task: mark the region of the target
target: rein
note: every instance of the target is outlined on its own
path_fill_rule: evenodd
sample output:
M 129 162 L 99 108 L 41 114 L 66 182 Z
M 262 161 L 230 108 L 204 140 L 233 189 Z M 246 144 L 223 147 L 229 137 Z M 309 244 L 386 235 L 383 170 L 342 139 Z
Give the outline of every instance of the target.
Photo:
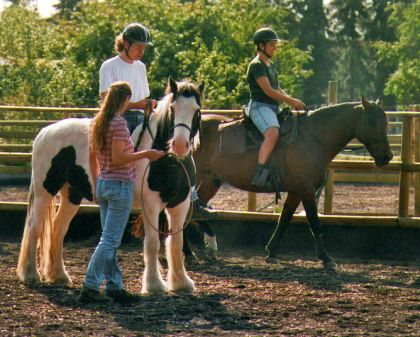
M 153 140 L 153 136 L 151 131 L 149 125 L 150 116 L 153 112 L 152 104 L 152 100 L 148 100 L 146 104 L 146 106 L 144 112 L 145 117 L 143 122 L 142 129 L 137 139 L 134 149 L 135 152 L 137 152 L 137 150 L 143 137 L 146 130 L 147 129 Z

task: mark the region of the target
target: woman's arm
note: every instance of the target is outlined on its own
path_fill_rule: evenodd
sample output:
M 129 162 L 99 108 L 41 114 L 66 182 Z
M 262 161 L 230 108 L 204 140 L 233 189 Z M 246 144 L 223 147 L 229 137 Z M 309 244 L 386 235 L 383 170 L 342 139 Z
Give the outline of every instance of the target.
M 100 173 L 98 159 L 96 151 L 94 150 L 90 143 L 90 138 L 89 141 L 89 166 L 93 184 L 92 188 L 93 200 L 95 203 L 96 201 L 96 189 L 97 179 Z
M 288 95 L 281 89 L 277 90 L 272 88 L 268 79 L 266 76 L 261 76 L 256 79 L 257 83 L 267 96 L 268 96 L 278 101 L 287 103 L 296 109 L 304 109 L 304 105 L 303 102 Z
M 142 100 L 135 102 L 130 102 L 128 106 L 128 109 L 146 109 L 147 104 L 149 100 L 150 99 L 142 99 Z M 153 99 L 152 100 L 152 108 L 155 109 L 157 105 L 157 101 Z
M 146 158 L 152 161 L 156 160 L 165 155 L 164 151 L 152 150 L 154 149 L 130 153 L 123 152 L 126 142 L 122 140 L 114 140 L 112 143 L 112 163 L 115 165 L 123 165 L 142 159 Z
M 136 102 L 130 102 L 128 106 L 128 109 L 145 109 L 149 99 L 143 99 Z M 152 99 L 152 108 L 155 109 L 157 105 L 157 101 L 154 99 Z M 101 101 L 103 102 L 105 98 L 106 94 L 106 92 L 102 92 L 100 96 L 101 96 Z

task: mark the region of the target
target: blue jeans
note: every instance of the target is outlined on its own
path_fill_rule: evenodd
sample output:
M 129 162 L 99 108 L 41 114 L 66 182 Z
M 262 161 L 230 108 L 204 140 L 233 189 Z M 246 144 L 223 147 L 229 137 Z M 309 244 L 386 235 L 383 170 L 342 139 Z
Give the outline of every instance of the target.
M 280 128 L 280 126 L 277 117 L 278 110 L 278 106 L 260 102 L 254 101 L 250 101 L 249 106 L 249 116 L 252 121 L 259 131 L 263 134 L 265 133 L 267 129 L 271 127 L 275 127 Z
M 131 135 L 135 128 L 139 125 L 143 123 L 144 119 L 144 114 L 142 111 L 138 110 L 127 110 L 123 115 L 123 116 L 127 123 L 127 127 Z
M 102 230 L 102 234 L 99 242 L 89 262 L 84 283 L 85 287 L 98 291 L 105 276 L 107 290 L 118 290 L 123 288 L 122 279 L 122 274 L 117 261 L 117 249 L 119 248 L 130 213 L 132 205 L 134 183 L 130 182 L 114 180 L 103 180 L 99 178 L 97 182 L 96 192 L 96 196 L 100 209 L 100 215 Z

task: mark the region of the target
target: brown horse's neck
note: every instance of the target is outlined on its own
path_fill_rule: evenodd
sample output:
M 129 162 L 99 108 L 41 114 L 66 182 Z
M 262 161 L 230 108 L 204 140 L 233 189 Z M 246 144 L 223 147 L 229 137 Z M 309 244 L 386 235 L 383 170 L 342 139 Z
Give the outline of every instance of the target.
M 307 125 L 307 130 L 312 136 L 316 142 L 320 144 L 328 159 L 331 160 L 347 145 L 349 141 L 355 137 L 355 131 L 357 124 L 361 118 L 361 111 L 356 108 L 357 103 L 344 103 L 329 107 L 318 109 L 308 116 Z

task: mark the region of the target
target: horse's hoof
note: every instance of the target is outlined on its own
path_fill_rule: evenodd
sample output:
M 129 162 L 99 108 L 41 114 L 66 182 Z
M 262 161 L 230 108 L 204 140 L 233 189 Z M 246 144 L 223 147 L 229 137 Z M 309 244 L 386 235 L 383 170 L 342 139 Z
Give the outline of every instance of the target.
M 185 255 L 184 258 L 184 262 L 188 264 L 192 264 L 198 261 L 198 257 L 196 256 L 197 255 L 193 253 L 189 255 Z
M 277 264 L 281 261 L 278 258 L 274 257 L 269 257 L 269 256 L 265 258 L 265 262 L 271 264 Z
M 196 289 L 193 281 L 189 279 L 182 284 L 178 285 L 169 285 L 168 287 L 168 291 L 173 292 L 179 294 L 188 294 L 192 293 L 197 290 Z
M 164 294 L 167 290 L 166 288 L 155 287 L 153 288 L 142 288 L 141 292 L 142 294 L 153 295 L 160 295 Z
M 336 275 L 336 270 L 337 264 L 332 260 L 331 260 L 323 263 L 324 271 L 329 275 Z
M 36 288 L 40 286 L 41 284 L 41 280 L 37 278 L 28 278 L 22 281 L 25 285 L 26 285 L 31 288 Z
M 36 287 L 40 285 L 41 283 L 41 278 L 39 274 L 37 273 L 30 276 L 26 275 L 18 274 L 18 277 L 21 282 L 30 287 Z
M 50 279 L 46 280 L 47 283 L 52 286 L 65 287 L 71 287 L 73 286 L 73 282 L 68 278 L 64 277 L 62 278 Z
M 205 250 L 206 259 L 210 261 L 212 261 L 217 259 L 217 251 L 213 249 L 208 249 L 210 248 L 206 247 Z

